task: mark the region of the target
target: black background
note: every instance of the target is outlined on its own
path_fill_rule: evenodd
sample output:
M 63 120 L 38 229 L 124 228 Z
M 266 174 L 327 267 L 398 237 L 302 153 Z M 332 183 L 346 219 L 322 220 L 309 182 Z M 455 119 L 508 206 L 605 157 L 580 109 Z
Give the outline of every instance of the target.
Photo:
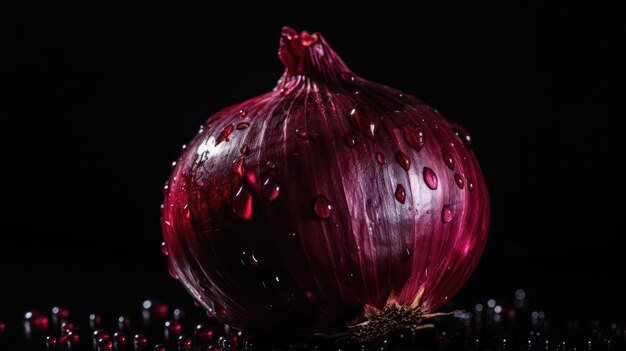
M 533 308 L 546 310 L 548 318 L 598 318 L 607 322 L 626 320 L 623 254 L 619 189 L 624 186 L 623 173 L 617 170 L 623 132 L 612 124 L 625 116 L 620 105 L 626 101 L 625 56 L 619 50 L 624 44 L 626 22 L 615 9 L 570 4 L 548 8 L 538 2 L 519 4 L 491 1 L 456 7 L 450 4 L 418 5 L 415 11 L 392 5 L 342 10 L 308 1 L 300 5 L 251 8 L 239 3 L 220 11 L 208 3 L 203 6 L 127 2 L 122 6 L 107 4 L 1 4 L 2 85 L 6 85 L 1 102 L 2 164 L 0 258 L 0 318 L 14 318 L 28 308 L 48 308 L 53 304 L 64 304 L 84 313 L 95 311 L 115 313 L 138 309 L 142 298 L 160 296 L 176 305 L 191 306 L 191 300 L 178 283 L 169 277 L 160 249 L 159 208 L 162 186 L 182 145 L 194 135 L 199 125 L 217 110 L 270 90 L 283 70 L 276 54 L 281 25 L 321 32 L 356 74 L 415 94 L 447 116 L 465 124 L 472 133 L 476 151 L 488 181 L 493 205 L 491 235 L 480 266 L 456 299 L 462 308 L 496 295 L 510 298 L 517 287 L 526 288 Z

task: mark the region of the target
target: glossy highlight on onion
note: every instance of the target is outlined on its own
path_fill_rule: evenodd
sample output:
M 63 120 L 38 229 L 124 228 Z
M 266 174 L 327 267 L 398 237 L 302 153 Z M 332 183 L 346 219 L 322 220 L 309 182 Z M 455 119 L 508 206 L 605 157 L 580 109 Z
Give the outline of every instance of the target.
M 165 189 L 162 210 L 163 246 L 172 276 L 180 280 L 196 301 L 211 314 L 234 327 L 305 337 L 349 333 L 363 340 L 400 328 L 415 329 L 458 291 L 474 270 L 486 243 L 489 219 L 489 203 L 486 185 L 472 148 L 469 135 L 462 127 L 411 95 L 368 81 L 352 73 L 319 33 L 297 32 L 285 26 L 280 39 L 279 56 L 286 69 L 273 91 L 224 109 L 209 118 L 178 159 Z

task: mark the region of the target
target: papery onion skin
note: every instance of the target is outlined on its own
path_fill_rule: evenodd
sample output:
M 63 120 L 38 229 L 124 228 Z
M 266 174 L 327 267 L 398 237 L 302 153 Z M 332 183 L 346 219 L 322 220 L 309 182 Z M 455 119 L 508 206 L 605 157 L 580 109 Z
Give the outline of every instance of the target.
M 275 90 L 214 114 L 185 148 L 166 185 L 162 216 L 163 235 L 171 274 L 179 279 L 200 305 L 226 323 L 236 327 L 302 336 L 334 332 L 354 321 L 363 320 L 364 309 L 384 307 L 391 300 L 405 306 L 414 302 L 425 312 L 435 311 L 460 289 L 477 264 L 486 243 L 489 219 L 488 190 L 465 130 L 413 96 L 354 75 L 320 35 L 283 28 L 278 56 L 287 68 Z

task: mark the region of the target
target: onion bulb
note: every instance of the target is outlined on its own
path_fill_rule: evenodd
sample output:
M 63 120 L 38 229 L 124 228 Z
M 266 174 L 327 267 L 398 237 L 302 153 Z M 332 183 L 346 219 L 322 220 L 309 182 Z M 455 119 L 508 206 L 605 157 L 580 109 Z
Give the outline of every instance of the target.
M 459 290 L 475 268 L 486 243 L 489 219 L 489 202 L 486 184 L 471 146 L 471 140 L 465 129 L 413 96 L 364 79 L 352 73 L 319 33 L 298 32 L 286 27 L 282 31 L 278 56 L 286 68 L 275 90 L 222 110 L 211 116 L 181 154 L 165 187 L 162 210 L 163 250 L 167 255 L 171 275 L 178 279 L 201 306 L 222 321 L 234 327 L 303 337 L 339 333 L 363 340 L 400 328 L 417 329 Z

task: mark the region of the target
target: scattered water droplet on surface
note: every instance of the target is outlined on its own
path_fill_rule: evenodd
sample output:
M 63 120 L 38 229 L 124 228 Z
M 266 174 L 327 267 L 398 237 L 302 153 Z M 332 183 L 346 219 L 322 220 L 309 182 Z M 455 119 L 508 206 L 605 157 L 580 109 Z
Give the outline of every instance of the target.
M 403 169 L 407 171 L 410 169 L 411 163 L 410 159 L 406 154 L 401 151 L 397 151 L 396 154 L 396 159 Z
M 192 346 L 192 338 L 186 335 L 181 335 L 178 340 L 179 350 L 182 351 L 187 351 L 191 350 Z
M 280 192 L 280 186 L 275 181 L 270 178 L 268 178 L 264 181 L 263 186 L 263 192 L 266 199 L 271 202 L 275 200 L 278 196 Z
M 454 132 L 457 137 L 463 142 L 463 144 L 470 148 L 471 148 L 472 144 L 472 140 L 470 135 L 461 130 L 457 129 L 454 129 Z
M 162 242 L 161 245 L 161 251 L 163 255 L 168 256 L 169 254 L 166 243 L 164 242 Z
M 233 208 L 234 212 L 240 219 L 247 220 L 251 220 L 253 213 L 253 202 L 252 196 L 246 187 L 241 186 L 237 192 L 234 198 L 233 203 Z
M 455 174 L 454 177 L 455 182 L 460 189 L 463 189 L 464 187 L 464 183 L 463 179 L 459 174 Z
M 322 219 L 326 219 L 330 218 L 333 210 L 333 207 L 329 200 L 323 195 L 319 195 L 316 199 L 314 203 L 314 210 L 318 217 Z
M 341 78 L 345 81 L 351 83 L 355 82 L 356 78 L 354 74 L 350 72 L 342 72 L 341 74 Z
M 242 122 L 238 124 L 236 128 L 238 129 L 236 130 L 241 130 L 249 128 L 250 124 L 245 122 Z
M 220 143 L 224 141 L 228 141 L 228 138 L 229 136 L 232 132 L 234 128 L 233 124 L 229 124 L 221 131 L 218 137 L 215 142 L 215 146 L 219 145 Z
M 298 235 L 294 232 L 289 232 L 287 235 L 288 239 L 292 239 L 292 240 L 296 238 L 297 236 Z
M 438 180 L 437 176 L 433 170 L 427 167 L 424 167 L 423 173 L 423 177 L 426 184 L 431 190 L 433 190 L 437 189 L 438 185 Z
M 407 125 L 409 124 L 401 126 L 404 132 L 405 140 L 410 147 L 419 152 L 424 145 L 424 134 L 422 130 L 419 126 L 413 125 Z
M 246 156 L 248 156 L 250 153 L 250 149 L 247 144 L 243 146 L 242 146 L 240 150 L 240 153 Z
M 245 117 L 247 115 L 247 111 L 242 109 L 238 111 L 240 112 L 239 113 L 240 117 Z
M 191 219 L 191 212 L 189 204 L 185 204 L 183 207 L 183 213 L 185 218 L 187 219 Z
M 405 249 L 403 253 L 403 258 L 405 261 L 409 259 L 410 259 L 411 255 L 411 251 L 408 247 L 406 248 Z
M 404 187 L 402 185 L 398 184 L 395 192 L 395 196 L 396 200 L 403 204 L 405 203 L 406 195 Z
M 444 162 L 449 169 L 453 170 L 455 166 L 455 163 L 452 155 L 446 148 L 442 149 L 442 155 Z
M 290 94 L 292 90 L 289 88 L 285 87 L 283 88 L 282 88 L 280 92 L 281 96 L 285 97 L 289 95 Z
M 344 143 L 348 146 L 352 148 L 356 147 L 357 143 L 355 138 L 349 134 L 345 134 L 344 137 Z
M 376 155 L 376 161 L 380 164 L 382 165 L 385 164 L 385 157 L 383 153 L 379 152 L 377 152 Z
M 266 166 L 268 168 L 272 170 L 276 169 L 276 165 L 275 162 L 271 161 L 267 161 Z
M 451 221 L 453 217 L 453 213 L 451 209 L 448 205 L 444 205 L 442 209 L 441 219 L 443 223 L 448 223 Z
M 467 178 L 467 183 L 468 189 L 471 193 L 472 192 L 474 188 L 474 186 L 473 182 L 468 179 Z
M 244 172 L 244 167 L 245 157 L 243 156 L 239 156 L 238 158 L 233 161 L 231 169 L 233 173 L 239 176 L 240 177 L 242 177 Z
M 210 325 L 208 324 L 198 324 L 195 329 L 195 334 L 198 339 L 202 342 L 209 342 L 213 339 L 213 335 L 214 333 Z
M 254 268 L 258 266 L 258 262 L 257 258 L 256 258 L 253 250 L 247 250 L 242 252 L 241 258 L 241 262 L 245 267 L 250 268 Z
M 308 133 L 306 129 L 302 128 L 298 128 L 297 130 L 296 128 L 296 135 L 301 138 L 306 138 L 308 137 Z
M 144 348 L 147 344 L 148 342 L 148 338 L 143 334 L 136 334 L 134 337 L 134 342 L 136 349 L 140 348 Z

